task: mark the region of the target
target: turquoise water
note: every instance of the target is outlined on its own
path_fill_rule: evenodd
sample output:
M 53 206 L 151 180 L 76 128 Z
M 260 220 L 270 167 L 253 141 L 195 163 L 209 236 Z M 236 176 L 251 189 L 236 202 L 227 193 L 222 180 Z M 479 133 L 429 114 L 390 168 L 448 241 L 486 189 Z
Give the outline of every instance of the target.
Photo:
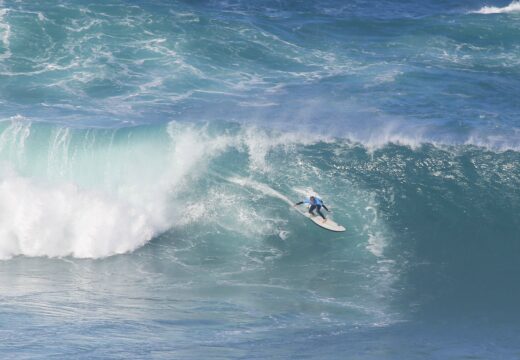
M 421 359 L 480 358 L 512 359 L 520 356 L 518 323 L 520 230 L 520 61 L 519 2 L 399 2 L 203 1 L 37 2 L 0 1 L 0 350 L 5 358 L 300 358 Z M 347 233 L 325 232 L 291 209 L 291 205 L 310 192 L 318 192 L 333 212 L 328 215 L 347 227 Z

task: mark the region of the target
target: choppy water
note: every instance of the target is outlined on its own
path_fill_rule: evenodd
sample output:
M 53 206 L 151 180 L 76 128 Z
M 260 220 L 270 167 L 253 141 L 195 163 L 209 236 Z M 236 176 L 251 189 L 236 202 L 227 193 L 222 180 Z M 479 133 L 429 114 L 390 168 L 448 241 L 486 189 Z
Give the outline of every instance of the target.
M 466 2 L 322 1 L 199 1 L 37 2 L 0 1 L 0 350 L 5 358 L 392 358 L 516 358 L 520 356 L 518 318 L 520 256 L 520 3 L 470 1 Z M 321 230 L 289 207 L 311 190 L 319 193 L 348 232 L 337 234 Z

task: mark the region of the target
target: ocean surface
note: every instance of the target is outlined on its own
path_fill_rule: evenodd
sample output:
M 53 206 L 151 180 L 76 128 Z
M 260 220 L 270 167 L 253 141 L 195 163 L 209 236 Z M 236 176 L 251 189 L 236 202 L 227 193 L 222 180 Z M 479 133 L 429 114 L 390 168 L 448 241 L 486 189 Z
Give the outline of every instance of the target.
M 2 359 L 520 359 L 520 1 L 493 0 L 362 0 L 94 1 L 64 0 L 30 1 L 0 0 L 0 352 Z M 290 206 L 311 192 L 320 194 L 332 212 L 326 214 L 347 227 L 346 233 L 327 232 L 304 218 Z

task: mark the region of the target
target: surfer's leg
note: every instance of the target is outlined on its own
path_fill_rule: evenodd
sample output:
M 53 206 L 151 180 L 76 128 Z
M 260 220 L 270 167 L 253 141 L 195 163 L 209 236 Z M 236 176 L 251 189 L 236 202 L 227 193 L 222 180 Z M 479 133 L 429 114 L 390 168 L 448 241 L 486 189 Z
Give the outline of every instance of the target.
M 309 213 L 313 216 L 315 216 L 315 213 L 313 211 L 316 207 L 316 205 L 311 205 L 309 209 Z
M 324 220 L 326 219 L 324 215 L 323 215 L 321 211 L 321 207 L 319 204 L 317 207 L 317 212 Z

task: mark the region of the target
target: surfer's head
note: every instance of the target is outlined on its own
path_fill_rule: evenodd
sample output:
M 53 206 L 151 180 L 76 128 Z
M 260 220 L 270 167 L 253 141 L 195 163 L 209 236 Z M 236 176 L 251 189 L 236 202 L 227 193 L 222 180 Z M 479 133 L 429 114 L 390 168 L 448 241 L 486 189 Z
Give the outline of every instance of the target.
M 315 197 L 314 196 L 310 196 L 310 200 L 313 201 L 315 200 Z

